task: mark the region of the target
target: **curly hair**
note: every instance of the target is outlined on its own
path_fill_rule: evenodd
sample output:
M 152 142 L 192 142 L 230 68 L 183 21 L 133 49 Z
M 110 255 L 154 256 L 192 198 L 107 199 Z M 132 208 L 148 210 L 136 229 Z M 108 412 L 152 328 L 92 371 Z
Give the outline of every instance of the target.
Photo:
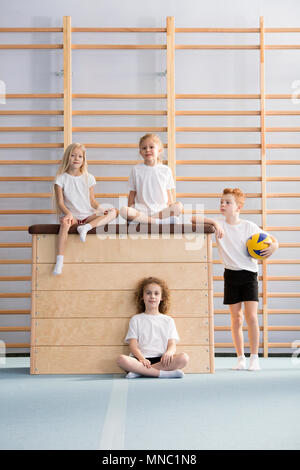
M 140 280 L 137 286 L 135 291 L 134 296 L 136 307 L 136 313 L 143 313 L 145 310 L 145 304 L 143 298 L 145 288 L 150 284 L 155 284 L 159 285 L 161 289 L 162 299 L 159 306 L 159 312 L 163 314 L 167 314 L 170 308 L 170 291 L 165 281 L 155 277 L 147 277 Z

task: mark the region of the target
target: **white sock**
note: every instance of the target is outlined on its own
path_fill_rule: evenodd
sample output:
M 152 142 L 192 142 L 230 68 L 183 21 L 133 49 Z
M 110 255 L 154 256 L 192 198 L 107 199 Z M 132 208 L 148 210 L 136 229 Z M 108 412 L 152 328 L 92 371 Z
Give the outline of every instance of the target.
M 125 377 L 125 378 L 130 379 L 141 377 L 141 374 L 136 373 L 132 372 L 128 372 Z
M 237 360 L 237 364 L 231 369 L 236 370 L 245 370 L 246 368 L 246 359 L 244 355 L 240 356 L 238 356 Z
M 177 369 L 179 370 L 168 371 L 160 370 L 160 374 L 159 374 L 158 378 L 182 378 L 184 377 L 184 373 L 181 370 Z
M 251 371 L 257 371 L 261 370 L 259 363 L 259 358 L 257 354 L 251 354 L 250 357 L 250 362 L 248 370 Z
M 63 264 L 64 256 L 62 255 L 57 255 L 56 264 L 53 271 L 53 275 L 58 275 L 62 273 Z
M 92 229 L 92 227 L 88 222 L 87 224 L 78 226 L 77 228 L 77 232 L 78 232 L 80 236 L 80 240 L 85 243 L 87 232 Z

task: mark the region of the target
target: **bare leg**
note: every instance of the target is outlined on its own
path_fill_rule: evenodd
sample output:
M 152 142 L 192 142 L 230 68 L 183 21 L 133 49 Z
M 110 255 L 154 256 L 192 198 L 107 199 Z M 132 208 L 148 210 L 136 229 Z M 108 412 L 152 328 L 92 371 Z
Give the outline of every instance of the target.
M 76 219 L 73 220 L 73 224 L 72 224 L 67 220 L 62 219 L 61 221 L 57 244 L 57 255 L 64 255 L 65 248 L 68 236 L 68 233 L 71 226 L 77 223 Z
M 258 354 L 259 344 L 259 327 L 257 311 L 258 309 L 258 302 L 254 301 L 245 301 L 245 316 L 248 328 L 248 335 L 250 346 L 250 350 L 251 354 Z
M 185 353 L 180 353 L 174 355 L 169 366 L 170 367 L 164 367 L 161 362 L 155 363 L 152 367 L 159 370 L 172 371 L 172 370 L 183 369 L 187 364 L 189 360 L 189 356 Z
M 122 355 L 118 357 L 117 363 L 120 368 L 127 372 L 134 372 L 134 373 L 146 376 L 153 377 L 159 377 L 159 370 L 153 367 L 148 368 L 145 366 L 135 358 L 130 356 Z
M 157 213 L 152 215 L 153 218 L 159 219 L 163 219 L 167 218 L 171 216 L 175 216 L 178 217 L 183 211 L 183 206 L 181 202 L 175 202 L 166 208 L 161 211 Z
M 130 356 L 122 355 L 118 357 L 117 363 L 120 368 L 127 372 L 132 372 L 140 375 L 152 377 L 160 377 L 160 371 L 176 371 L 183 368 L 187 365 L 189 359 L 188 355 L 184 353 L 181 353 L 173 356 L 171 363 L 169 367 L 164 367 L 160 362 L 153 365 L 149 368 L 145 366 L 135 358 Z
M 242 303 L 238 303 L 229 305 L 230 310 L 231 314 L 231 327 L 232 335 L 234 346 L 236 350 L 237 356 L 244 356 L 244 341 L 242 328 L 243 326 L 243 318 Z
M 86 222 L 87 223 L 89 223 L 92 227 L 92 228 L 105 225 L 109 223 L 113 220 L 117 218 L 119 213 L 117 209 L 115 209 L 108 212 L 108 213 L 102 216 L 93 215 L 88 218 Z
M 139 211 L 132 207 L 122 207 L 120 211 L 121 216 L 126 220 L 131 221 L 135 220 L 134 221 L 138 223 L 156 223 L 156 219 L 152 217 L 140 211 Z

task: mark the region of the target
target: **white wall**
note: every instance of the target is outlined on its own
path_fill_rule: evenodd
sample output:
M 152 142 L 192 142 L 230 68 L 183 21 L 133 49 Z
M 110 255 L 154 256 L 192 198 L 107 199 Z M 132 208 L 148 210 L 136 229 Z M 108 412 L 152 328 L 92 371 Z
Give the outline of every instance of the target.
M 264 16 L 266 27 L 299 27 L 300 3 L 296 1 L 220 0 L 203 1 L 195 0 L 178 0 L 80 1 L 54 0 L 47 2 L 15 0 L 1 4 L 0 27 L 61 27 L 63 15 L 71 15 L 73 27 L 165 27 L 167 16 L 175 16 L 175 27 L 259 27 L 259 16 Z M 164 93 L 166 89 L 165 72 L 166 68 L 165 51 L 89 51 L 73 51 L 73 93 Z M 176 51 L 176 93 L 259 93 L 259 51 L 180 51 Z M 63 66 L 61 51 L 14 50 L 0 50 L 0 78 L 6 85 L 7 93 L 62 92 L 63 80 L 58 74 Z M 294 80 L 300 80 L 299 50 L 285 51 L 266 51 L 266 93 L 292 93 Z M 103 43 L 165 43 L 165 34 L 74 34 L 72 42 Z M 93 126 L 117 125 L 166 126 L 165 117 L 74 117 L 72 125 Z M 166 109 L 165 101 L 142 101 L 74 100 L 73 109 Z M 176 159 L 260 159 L 260 150 L 178 150 Z M 205 117 L 201 118 L 177 117 L 176 126 L 260 126 L 259 117 Z M 178 35 L 175 40 L 179 43 L 259 43 L 259 35 L 211 34 Z M 182 166 L 177 168 L 177 175 L 244 175 L 259 176 L 259 167 L 190 167 Z M 177 109 L 259 109 L 259 101 L 185 101 L 177 101 Z M 0 43 L 62 43 L 62 33 L 0 33 Z M 0 149 L 0 159 L 56 159 L 61 157 L 61 150 L 13 149 Z M 40 117 L 0 116 L 0 126 L 46 126 L 63 125 L 62 117 Z M 62 142 L 61 133 L 43 134 L 39 133 L 0 133 L 0 142 Z M 0 104 L 0 109 L 62 109 L 62 100 L 8 100 L 6 104 Z M 95 142 L 137 142 L 138 134 L 93 134 L 73 134 L 74 141 Z M 1 199 L 2 209 L 46 209 L 51 207 L 48 199 Z M 55 175 L 56 167 L 24 166 L 1 166 L 1 175 Z M 52 215 L 1 216 L 1 225 L 30 225 L 34 223 L 53 223 L 56 219 Z M 2 192 L 51 192 L 51 183 L 0 183 Z M 136 159 L 137 153 L 131 150 L 91 149 L 88 153 L 89 159 Z M 177 183 L 177 192 L 222 192 L 223 183 L 201 183 Z M 217 135 L 219 143 L 259 143 L 259 134 L 221 134 Z M 300 226 L 299 215 L 269 215 L 267 221 L 269 226 L 292 225 Z M 216 135 L 192 133 L 184 135 L 178 132 L 176 142 L 216 142 Z M 98 166 L 89 168 L 94 175 L 128 176 L 129 166 L 116 168 Z M 297 209 L 299 199 L 268 199 L 268 209 Z M 300 44 L 300 33 L 282 35 L 274 34 L 266 36 L 269 43 Z M 267 143 L 299 143 L 299 133 L 268 134 Z M 0 275 L 30 275 L 30 267 L 26 265 L 0 265 Z M 300 117 L 268 117 L 267 126 L 300 126 Z M 299 275 L 299 265 L 273 265 L 267 271 L 273 275 Z M 268 176 L 299 175 L 298 166 L 269 166 Z M 299 182 L 288 183 L 268 183 L 268 192 L 299 192 Z M 0 243 L 30 241 L 29 235 L 22 232 L 0 232 Z M 0 292 L 30 292 L 30 282 L 7 283 L 1 282 Z M 299 282 L 269 282 L 269 291 L 298 292 Z M 30 249 L 0 250 L 0 259 L 30 258 Z M 299 325 L 299 315 L 270 316 L 269 324 Z M 0 320 L 4 326 L 29 325 L 29 317 L 19 315 L 14 317 L 2 315 Z M 96 192 L 126 192 L 126 183 L 98 183 Z M 269 308 L 298 308 L 298 299 L 269 299 Z M 268 159 L 298 159 L 298 150 L 276 150 L 268 153 Z M 2 308 L 30 308 L 30 299 L 2 299 Z M 300 105 L 285 101 L 267 101 L 267 109 L 300 109 Z M 295 332 L 270 333 L 270 342 L 298 340 Z M 29 335 L 24 333 L 7 333 L 1 338 L 8 342 L 29 342 Z M 274 232 L 281 242 L 298 242 L 299 232 Z M 299 249 L 282 249 L 273 257 L 299 259 Z M 260 192 L 260 183 L 244 183 L 242 187 L 247 192 Z M 206 199 L 205 209 L 217 209 L 217 199 Z M 217 333 L 216 342 L 231 341 L 229 333 Z M 246 209 L 260 209 L 258 201 L 248 199 Z M 217 315 L 215 320 L 216 324 L 229 324 L 229 317 Z M 260 215 L 249 215 L 248 218 L 260 224 Z M 222 283 L 215 282 L 215 291 L 222 291 Z M 214 273 L 219 276 L 223 269 L 217 265 Z M 216 308 L 222 308 L 222 300 L 216 299 Z M 200 201 L 182 200 L 194 204 Z

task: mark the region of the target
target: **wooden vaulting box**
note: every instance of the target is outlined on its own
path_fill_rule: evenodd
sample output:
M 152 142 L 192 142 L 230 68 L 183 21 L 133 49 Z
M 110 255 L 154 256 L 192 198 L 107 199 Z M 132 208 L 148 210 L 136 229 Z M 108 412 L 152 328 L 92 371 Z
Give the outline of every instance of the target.
M 204 226 L 204 233 L 186 233 L 186 227 L 180 225 L 172 234 L 164 233 L 167 227 L 159 226 L 157 234 L 141 233 L 129 235 L 126 225 L 113 226 L 114 233 L 98 236 L 93 228 L 83 245 L 73 227 L 68 239 L 63 274 L 55 277 L 52 273 L 56 256 L 56 241 L 59 225 L 34 225 L 29 230 L 33 237 L 32 274 L 31 374 L 101 374 L 122 372 L 115 363 L 119 354 L 128 352 L 128 347 L 124 342 L 130 317 L 136 313 L 133 298 L 133 292 L 138 281 L 143 277 L 156 276 L 165 280 L 171 291 L 171 315 L 175 320 L 180 339 L 176 350 L 188 352 L 191 360 L 185 371 L 189 373 L 214 373 L 213 318 L 212 287 L 211 226 Z

